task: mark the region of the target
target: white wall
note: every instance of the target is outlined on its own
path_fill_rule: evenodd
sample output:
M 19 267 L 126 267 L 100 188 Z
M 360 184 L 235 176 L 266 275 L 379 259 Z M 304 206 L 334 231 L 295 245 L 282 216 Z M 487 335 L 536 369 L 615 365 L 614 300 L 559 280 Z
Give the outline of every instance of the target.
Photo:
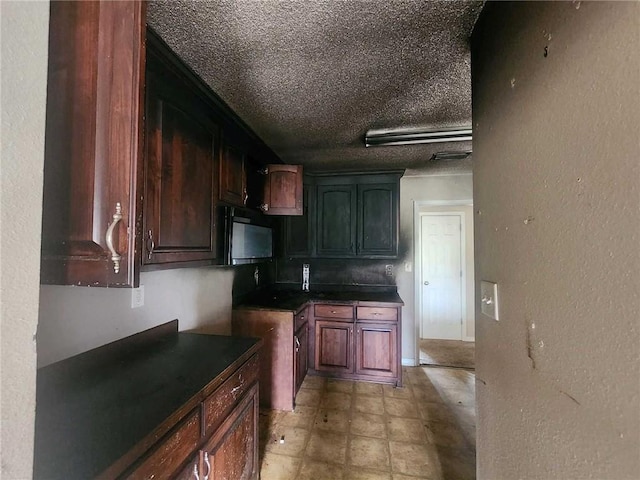
M 1 382 L 0 417 L 1 432 L 0 443 L 0 478 L 15 479 L 32 477 L 33 433 L 35 412 L 36 346 L 34 340 L 37 325 L 41 228 L 41 216 L 47 64 L 49 2 L 29 3 L 2 1 L 0 5 L 1 51 L 1 201 L 0 242 L 1 272 L 0 295 L 1 300 L 0 331 Z
M 636 479 L 640 470 L 640 264 L 640 3 L 574 2 L 488 3 L 472 39 L 474 158 L 474 207 L 476 211 L 476 278 L 498 282 L 501 321 L 496 322 L 476 312 L 477 440 L 478 478 L 497 479 Z
M 170 270 L 142 273 L 140 282 L 144 287 L 145 302 L 143 307 L 131 309 L 132 289 L 113 289 L 67 286 L 42 286 L 40 294 L 40 318 L 38 328 L 38 365 L 43 366 L 178 318 L 180 331 L 193 330 L 206 333 L 231 334 L 232 293 L 234 270 L 230 267 L 211 267 L 206 268 Z
M 414 242 L 414 202 L 471 202 L 473 188 L 472 175 L 468 173 L 457 174 L 410 176 L 406 176 L 401 179 L 400 186 L 400 257 L 396 266 L 396 277 L 399 294 L 405 303 L 402 315 L 402 356 L 404 364 L 410 364 L 415 361 L 417 353 L 416 344 L 419 333 L 419 325 L 416 321 L 415 287 Z M 468 269 L 466 296 L 468 305 L 466 324 L 467 328 L 466 333 L 468 340 L 474 336 L 473 281 L 473 221 L 472 208 L 456 205 L 450 209 L 466 212 L 467 251 Z M 412 272 L 406 272 L 404 268 L 404 262 L 411 262 Z M 431 207 L 423 206 L 422 209 L 438 210 L 442 211 L 443 207 Z

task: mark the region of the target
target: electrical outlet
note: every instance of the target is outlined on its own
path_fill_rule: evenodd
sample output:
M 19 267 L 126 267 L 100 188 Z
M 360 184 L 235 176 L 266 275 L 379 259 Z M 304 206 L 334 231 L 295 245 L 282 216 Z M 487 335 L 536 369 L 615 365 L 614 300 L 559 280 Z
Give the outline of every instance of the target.
M 393 265 L 390 264 L 385 266 L 385 270 L 386 276 L 393 276 Z
M 141 285 L 140 287 L 132 289 L 131 300 L 131 308 L 138 308 L 144 306 L 144 285 Z

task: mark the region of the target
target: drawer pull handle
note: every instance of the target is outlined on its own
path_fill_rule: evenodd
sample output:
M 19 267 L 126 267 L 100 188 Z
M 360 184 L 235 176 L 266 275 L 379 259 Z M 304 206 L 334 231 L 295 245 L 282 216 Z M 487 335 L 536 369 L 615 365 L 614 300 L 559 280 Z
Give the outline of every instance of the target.
M 336 314 L 337 312 L 334 310 L 331 311 L 332 314 Z
M 211 472 L 211 465 L 209 459 L 208 452 L 205 452 L 204 455 L 204 462 L 207 467 L 207 472 L 205 476 L 204 475 L 203 480 L 208 480 L 209 476 Z
M 297 336 L 294 336 L 294 338 L 296 345 L 296 352 L 298 352 L 301 346 L 300 342 Z

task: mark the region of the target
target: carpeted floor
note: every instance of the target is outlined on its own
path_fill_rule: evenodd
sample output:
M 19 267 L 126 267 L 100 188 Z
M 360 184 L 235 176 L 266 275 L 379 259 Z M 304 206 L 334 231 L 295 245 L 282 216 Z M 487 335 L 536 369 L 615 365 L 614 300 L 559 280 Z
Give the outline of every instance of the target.
M 472 369 L 475 369 L 475 343 L 462 341 L 448 340 L 420 339 L 420 361 L 421 365 L 432 365 Z

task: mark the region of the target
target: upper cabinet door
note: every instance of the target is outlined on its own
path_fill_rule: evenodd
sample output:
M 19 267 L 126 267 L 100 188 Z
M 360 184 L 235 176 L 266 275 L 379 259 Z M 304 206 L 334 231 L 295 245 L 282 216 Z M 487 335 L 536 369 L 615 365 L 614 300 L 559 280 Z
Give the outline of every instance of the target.
M 154 65 L 150 63 L 147 85 L 147 144 L 145 206 L 145 235 L 143 264 L 153 264 L 186 261 L 209 260 L 216 257 L 215 213 L 217 157 L 219 150 L 219 128 L 205 113 L 197 108 L 198 98 L 168 72 L 157 72 Z
M 219 199 L 232 205 L 242 207 L 246 206 L 248 196 L 247 191 L 245 165 L 245 152 L 241 149 L 231 144 L 225 143 L 220 161 L 219 190 Z
M 287 216 L 284 220 L 284 256 L 299 257 L 311 256 L 312 252 L 312 237 L 313 233 L 311 220 L 312 216 L 310 212 L 312 208 L 311 201 L 313 195 L 309 192 L 313 187 L 309 185 L 303 185 L 303 216 Z
M 300 165 L 267 165 L 267 176 L 264 188 L 264 201 L 261 208 L 266 215 L 303 215 L 303 167 Z
M 336 257 L 351 256 L 356 255 L 356 208 L 357 204 L 356 193 L 356 185 L 317 185 L 317 231 L 316 248 L 318 256 Z
M 397 183 L 371 184 L 358 185 L 358 235 L 357 254 L 363 256 L 370 256 L 393 257 L 397 255 L 398 237 L 398 187 Z
M 145 47 L 145 4 L 139 1 L 105 2 L 50 2 L 49 56 L 44 174 L 42 258 L 41 283 L 104 286 L 136 286 L 140 280 L 138 271 L 140 242 L 138 217 L 140 213 L 138 190 L 142 151 Z

